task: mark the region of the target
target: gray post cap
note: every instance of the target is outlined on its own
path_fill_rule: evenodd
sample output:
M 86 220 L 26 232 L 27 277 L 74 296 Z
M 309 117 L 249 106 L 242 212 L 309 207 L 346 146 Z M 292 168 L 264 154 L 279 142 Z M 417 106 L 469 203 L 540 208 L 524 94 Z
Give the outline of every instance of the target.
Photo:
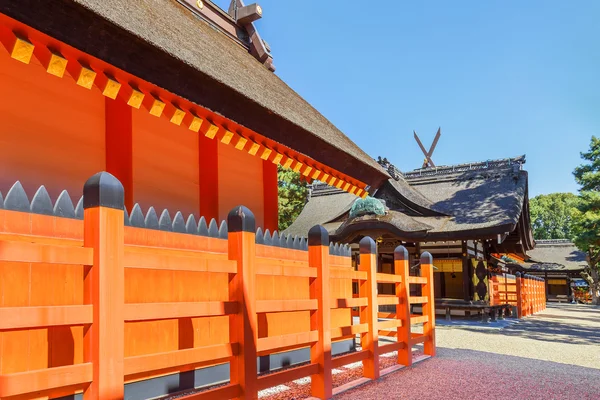
M 240 205 L 231 210 L 228 215 L 227 220 L 228 231 L 232 233 L 237 232 L 249 232 L 255 234 L 256 228 L 256 224 L 254 215 L 247 207 Z
M 99 172 L 88 179 L 84 185 L 83 194 L 83 208 L 85 209 L 97 207 L 104 207 L 123 210 L 124 206 L 124 190 L 123 186 L 119 180 L 111 174 L 107 172 Z

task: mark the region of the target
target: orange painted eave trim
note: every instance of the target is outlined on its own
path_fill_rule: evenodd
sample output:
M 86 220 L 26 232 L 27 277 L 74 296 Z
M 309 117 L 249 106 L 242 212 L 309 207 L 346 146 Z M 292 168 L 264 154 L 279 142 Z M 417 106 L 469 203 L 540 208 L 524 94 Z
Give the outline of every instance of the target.
M 75 64 L 79 63 L 83 66 L 90 69 L 96 73 L 93 85 L 102 91 L 105 96 L 111 97 L 117 92 L 116 96 L 121 96 L 123 92 L 129 93 L 133 90 L 137 90 L 145 95 L 141 107 L 147 108 L 154 107 L 153 100 L 159 100 L 162 109 L 155 111 L 163 118 L 167 118 L 177 125 L 196 116 L 204 120 L 203 127 L 206 122 L 234 135 L 234 140 L 228 138 L 227 142 L 232 145 L 242 146 L 240 142 L 246 141 L 243 147 L 243 151 L 249 151 L 253 144 L 258 144 L 270 150 L 274 153 L 271 158 L 281 154 L 279 165 L 288 164 L 289 169 L 297 169 L 301 174 L 304 169 L 321 170 L 321 177 L 333 177 L 351 185 L 349 187 L 339 184 L 342 189 L 361 197 L 366 197 L 366 184 L 348 175 L 333 169 L 328 166 L 232 121 L 223 116 L 204 108 L 155 85 L 68 45 L 7 16 L 0 13 L 0 38 L 5 45 L 12 40 L 14 33 L 18 33 L 34 45 L 33 58 L 38 58 L 40 54 L 48 54 L 45 50 L 50 49 L 67 60 L 67 67 L 63 75 L 73 78 L 71 72 Z M 187 114 L 179 119 L 179 110 Z M 115 89 L 114 85 L 120 85 L 121 90 Z M 136 108 L 141 106 L 136 103 Z

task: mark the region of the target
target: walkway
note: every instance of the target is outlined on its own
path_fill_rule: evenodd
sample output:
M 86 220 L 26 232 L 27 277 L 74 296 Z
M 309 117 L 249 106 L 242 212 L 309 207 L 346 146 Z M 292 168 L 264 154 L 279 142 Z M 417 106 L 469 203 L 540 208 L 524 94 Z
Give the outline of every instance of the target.
M 437 327 L 438 357 L 386 376 L 380 380 L 336 396 L 337 400 L 402 399 L 564 399 L 600 399 L 600 308 L 588 306 L 564 304 L 552 305 L 542 313 L 508 325 L 502 328 L 477 323 L 455 324 Z

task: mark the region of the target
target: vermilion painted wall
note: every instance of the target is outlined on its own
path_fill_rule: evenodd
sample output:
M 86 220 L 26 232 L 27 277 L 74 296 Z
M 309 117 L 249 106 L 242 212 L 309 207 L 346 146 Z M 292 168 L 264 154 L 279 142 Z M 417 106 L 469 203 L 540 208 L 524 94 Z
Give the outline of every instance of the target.
M 0 190 L 4 197 L 16 179 L 22 183 L 30 199 L 40 185 L 45 185 L 54 200 L 64 188 L 68 190 L 75 203 L 80 198 L 85 181 L 93 174 L 105 168 L 104 113 L 104 96 L 95 88 L 88 90 L 77 86 L 73 82 L 50 75 L 33 59 L 29 66 L 4 56 L 0 57 L 0 80 L 1 84 L 0 109 Z
M 227 215 L 231 209 L 238 205 L 242 204 L 249 208 L 255 215 L 257 226 L 263 226 L 264 216 L 263 185 L 263 168 L 262 161 L 259 157 L 248 155 L 247 152 L 238 150 L 231 146 L 219 143 L 218 149 L 219 159 L 218 163 L 219 173 L 219 217 L 221 220 L 226 219 Z
M 3 93 L 11 93 L 0 97 L 0 191 L 5 197 L 15 180 L 20 180 L 31 199 L 40 185 L 45 185 L 54 201 L 64 188 L 70 193 L 75 204 L 80 199 L 84 182 L 94 173 L 107 169 L 106 152 L 115 155 L 114 151 L 106 148 L 106 100 L 95 86 L 90 90 L 80 87 L 67 78 L 58 78 L 47 73 L 35 59 L 28 66 L 3 55 L 0 59 L 0 79 Z M 199 155 L 199 138 L 197 133 L 171 123 L 165 118 L 153 117 L 145 109 L 128 108 L 131 112 L 131 144 L 132 148 L 131 167 L 133 202 L 138 202 L 144 211 L 153 205 L 159 215 L 165 207 L 171 212 L 171 217 L 179 210 L 186 216 L 191 213 L 199 217 L 202 198 L 211 198 L 218 206 L 218 218 L 223 221 L 232 208 L 240 204 L 247 206 L 255 213 L 257 225 L 263 227 L 266 221 L 272 231 L 276 224 L 277 218 L 276 201 L 277 185 L 275 168 L 263 170 L 263 160 L 231 146 L 218 143 L 217 150 L 218 188 L 200 190 Z M 119 135 L 128 133 L 119 129 L 111 143 L 119 145 Z M 119 172 L 125 176 L 124 165 L 119 165 Z M 270 217 L 265 221 L 265 209 Z M 264 178 L 268 180 L 267 186 L 263 185 Z M 122 115 L 114 112 L 107 115 Z
M 144 109 L 132 109 L 133 143 L 133 201 L 139 203 L 144 212 L 153 205 L 159 215 L 165 208 L 169 210 L 173 218 L 176 211 L 181 211 L 187 219 L 188 213 L 198 216 L 200 203 L 198 161 L 198 134 L 183 127 L 172 124 L 165 118 L 158 118 L 151 115 Z

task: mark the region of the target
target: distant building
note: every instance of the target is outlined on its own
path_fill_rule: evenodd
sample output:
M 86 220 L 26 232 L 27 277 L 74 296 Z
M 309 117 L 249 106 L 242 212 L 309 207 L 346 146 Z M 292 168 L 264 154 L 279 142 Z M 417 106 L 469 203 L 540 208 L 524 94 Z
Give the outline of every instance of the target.
M 525 156 L 515 158 L 441 167 L 428 167 L 403 173 L 385 159 L 379 161 L 391 176 L 372 196 L 385 206 L 384 212 L 357 207 L 362 200 L 324 184 L 314 184 L 309 200 L 301 214 L 285 233 L 301 234 L 317 224 L 324 225 L 334 241 L 354 244 L 355 252 L 361 237 L 370 236 L 377 240 L 379 264 L 378 269 L 382 272 L 389 272 L 393 264 L 393 250 L 402 243 L 410 252 L 412 265 L 417 265 L 421 251 L 429 251 L 434 256 L 435 274 L 435 293 L 437 298 L 467 301 L 489 301 L 488 280 L 490 270 L 497 267 L 493 253 L 510 253 L 522 258 L 534 247 L 529 218 L 528 175 L 523 169 Z M 393 290 L 381 283 L 379 292 Z M 357 208 L 362 208 L 360 213 L 355 212 Z
M 521 272 L 545 278 L 547 286 L 547 296 L 549 301 L 566 301 L 571 299 L 573 286 L 577 286 L 581 284 L 581 273 L 587 265 L 585 253 L 577 249 L 573 243 L 567 239 L 556 239 L 554 240 L 537 240 L 535 249 L 529 250 L 526 259 L 520 262 L 507 262 L 506 266 L 514 272 Z

